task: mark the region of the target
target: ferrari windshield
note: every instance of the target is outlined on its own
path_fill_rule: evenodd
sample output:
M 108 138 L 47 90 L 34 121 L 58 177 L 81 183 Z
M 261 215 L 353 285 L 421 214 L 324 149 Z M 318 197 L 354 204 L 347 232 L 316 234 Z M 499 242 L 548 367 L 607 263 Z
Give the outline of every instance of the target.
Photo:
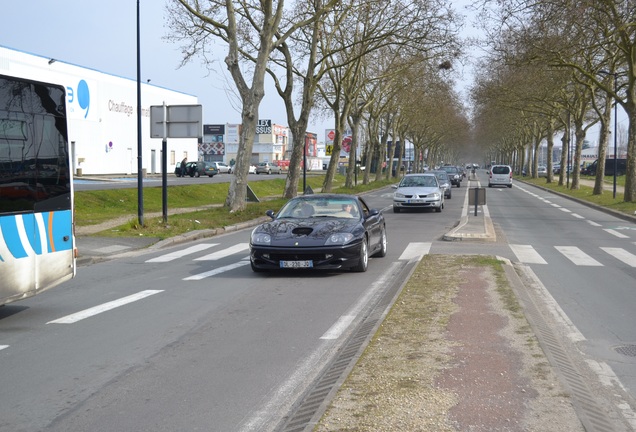
M 357 218 L 359 214 L 358 204 L 356 200 L 347 197 L 337 198 L 305 197 L 290 200 L 278 213 L 277 218 L 304 218 L 325 217 L 348 218 Z

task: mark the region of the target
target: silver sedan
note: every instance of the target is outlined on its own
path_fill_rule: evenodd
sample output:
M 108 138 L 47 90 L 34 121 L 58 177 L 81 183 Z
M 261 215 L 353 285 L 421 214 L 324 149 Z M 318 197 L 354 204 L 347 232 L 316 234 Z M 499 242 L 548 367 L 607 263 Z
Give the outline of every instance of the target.
M 444 192 L 440 187 L 438 180 L 435 174 L 423 173 L 421 174 L 408 174 L 401 180 L 399 184 L 392 187 L 396 189 L 393 198 L 393 211 L 398 214 L 401 210 L 408 209 L 434 208 L 436 212 L 441 212 L 444 206 Z

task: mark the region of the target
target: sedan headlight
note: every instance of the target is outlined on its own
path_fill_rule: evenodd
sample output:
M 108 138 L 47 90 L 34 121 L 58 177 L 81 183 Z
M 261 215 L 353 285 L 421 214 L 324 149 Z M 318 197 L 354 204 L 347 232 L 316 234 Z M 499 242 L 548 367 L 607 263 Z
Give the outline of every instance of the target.
M 440 194 L 438 193 L 434 193 L 429 196 L 431 197 L 436 200 L 440 198 Z
M 351 233 L 336 233 L 331 235 L 330 235 L 326 241 L 325 245 L 342 245 L 347 243 L 351 241 L 354 237 Z
M 394 195 L 395 198 L 404 198 L 405 196 L 404 194 L 397 192 L 395 192 Z
M 251 236 L 251 238 L 252 244 L 259 245 L 267 245 L 271 244 L 271 235 L 261 232 L 253 232 Z

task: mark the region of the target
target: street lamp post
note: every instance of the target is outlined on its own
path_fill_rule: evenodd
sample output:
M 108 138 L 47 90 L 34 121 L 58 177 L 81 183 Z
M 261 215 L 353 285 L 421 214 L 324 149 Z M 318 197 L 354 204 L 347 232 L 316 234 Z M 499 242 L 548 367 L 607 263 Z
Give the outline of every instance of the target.
M 137 42 L 137 113 L 137 137 L 138 157 L 137 161 L 138 179 L 138 219 L 140 226 L 144 225 L 143 192 L 143 181 L 142 144 L 142 131 L 141 80 L 140 40 L 140 7 L 139 0 L 137 0 L 137 36 L 136 34 Z M 165 166 L 163 175 L 165 176 Z
M 613 84 L 615 97 L 614 98 L 614 158 L 614 162 L 613 185 L 613 198 L 616 199 L 617 181 L 617 73 L 613 73 L 614 85 Z

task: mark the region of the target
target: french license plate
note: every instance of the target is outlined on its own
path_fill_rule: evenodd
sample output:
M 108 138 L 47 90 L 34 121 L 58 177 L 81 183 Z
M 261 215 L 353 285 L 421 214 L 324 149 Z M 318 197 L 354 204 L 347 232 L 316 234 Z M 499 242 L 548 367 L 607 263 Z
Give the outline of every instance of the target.
M 313 266 L 313 261 L 311 260 L 301 260 L 297 261 L 280 261 L 280 267 L 283 268 L 312 268 Z
M 423 203 L 426 201 L 422 199 L 412 199 L 407 201 L 409 202 L 407 203 Z

